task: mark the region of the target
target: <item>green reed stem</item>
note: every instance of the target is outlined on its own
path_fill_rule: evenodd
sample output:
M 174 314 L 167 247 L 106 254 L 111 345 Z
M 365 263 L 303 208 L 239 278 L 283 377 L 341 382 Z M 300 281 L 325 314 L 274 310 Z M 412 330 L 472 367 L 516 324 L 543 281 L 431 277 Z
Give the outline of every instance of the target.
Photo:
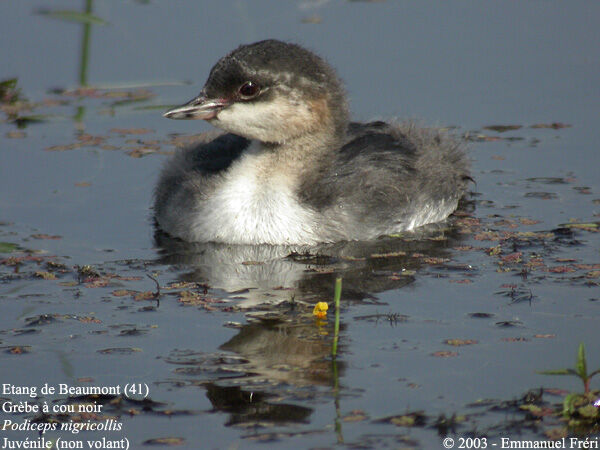
M 339 334 L 340 312 L 340 303 L 342 287 L 342 278 L 336 278 L 335 283 L 334 295 L 335 313 L 334 336 L 332 348 L 332 355 L 335 360 L 337 353 L 337 349 Z

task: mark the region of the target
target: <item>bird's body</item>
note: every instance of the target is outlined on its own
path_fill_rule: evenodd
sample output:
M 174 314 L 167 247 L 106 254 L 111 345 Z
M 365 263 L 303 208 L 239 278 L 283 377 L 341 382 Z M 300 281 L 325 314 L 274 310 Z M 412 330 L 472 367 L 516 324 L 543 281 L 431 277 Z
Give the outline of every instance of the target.
M 212 71 L 200 96 L 189 103 L 166 113 L 167 117 L 205 119 L 228 132 L 208 141 L 178 152 L 163 171 L 156 190 L 155 213 L 158 225 L 169 234 L 188 241 L 240 244 L 312 244 L 345 240 L 367 240 L 443 220 L 455 210 L 468 178 L 468 164 L 459 143 L 435 130 L 419 128 L 409 124 L 349 123 L 344 92 L 333 70 L 319 57 L 296 45 L 273 41 L 263 41 L 239 48 L 219 61 Z

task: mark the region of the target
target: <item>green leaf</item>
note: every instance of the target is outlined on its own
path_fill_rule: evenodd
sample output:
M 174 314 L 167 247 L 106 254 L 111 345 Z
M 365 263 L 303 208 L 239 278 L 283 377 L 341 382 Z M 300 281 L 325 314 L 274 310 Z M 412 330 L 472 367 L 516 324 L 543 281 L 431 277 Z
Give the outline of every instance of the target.
M 532 404 L 524 404 L 526 405 L 521 405 L 520 404 L 519 409 L 524 411 L 528 411 L 535 414 L 536 413 L 540 413 L 544 410 L 540 406 Z
M 12 78 L 0 81 L 0 92 L 3 92 L 10 89 L 11 90 L 16 88 L 17 86 L 18 79 L 16 78 Z
M 572 369 L 558 369 L 556 370 L 538 371 L 537 373 L 545 375 L 573 375 L 577 376 L 578 375 L 576 371 Z
M 88 24 L 101 25 L 105 25 L 108 23 L 99 17 L 89 13 L 86 13 L 73 10 L 51 10 L 43 9 L 36 12 L 39 14 L 56 19 L 79 23 Z
M 0 102 L 8 104 L 13 104 L 23 99 L 21 95 L 21 90 L 17 86 L 18 82 L 18 78 L 11 78 L 11 79 L 0 80 Z
M 587 223 L 571 223 L 559 224 L 563 227 L 569 228 L 584 229 L 595 229 L 599 227 L 599 224 L 595 222 L 591 222 Z
M 578 399 L 581 395 L 574 393 L 569 393 L 565 398 L 563 402 L 563 415 L 566 416 L 570 416 L 574 413 L 575 409 L 575 404 Z
M 590 379 L 594 376 L 600 374 L 600 369 L 598 369 L 589 374 L 588 379 Z
M 0 242 L 0 253 L 10 253 L 18 249 L 20 247 L 16 244 L 7 242 Z
M 600 412 L 598 408 L 590 404 L 587 405 L 579 408 L 578 407 L 577 411 L 581 417 L 588 419 L 593 419 L 597 417 L 600 417 Z
M 587 380 L 588 376 L 587 375 L 587 364 L 585 354 L 585 348 L 583 342 L 579 345 L 578 353 L 576 367 L 577 374 L 583 379 L 581 380 Z

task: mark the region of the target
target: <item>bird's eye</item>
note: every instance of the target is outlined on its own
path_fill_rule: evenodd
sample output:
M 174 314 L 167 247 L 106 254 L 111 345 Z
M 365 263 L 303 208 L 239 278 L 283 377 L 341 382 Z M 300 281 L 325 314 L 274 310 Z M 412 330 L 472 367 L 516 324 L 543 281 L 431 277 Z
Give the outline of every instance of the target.
M 239 93 L 242 97 L 247 98 L 251 98 L 255 96 L 259 93 L 260 89 L 260 87 L 255 83 L 251 81 L 248 81 L 242 85 L 239 89 Z

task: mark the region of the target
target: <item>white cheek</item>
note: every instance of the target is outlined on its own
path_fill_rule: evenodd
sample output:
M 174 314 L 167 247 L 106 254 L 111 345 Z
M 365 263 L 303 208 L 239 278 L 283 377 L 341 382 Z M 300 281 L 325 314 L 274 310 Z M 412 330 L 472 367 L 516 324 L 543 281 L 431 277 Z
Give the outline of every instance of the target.
M 282 142 L 301 133 L 312 126 L 314 119 L 307 105 L 303 103 L 294 103 L 285 98 L 277 98 L 268 102 L 244 103 L 236 103 L 219 112 L 217 118 L 211 121 L 212 124 L 227 131 L 249 138 L 269 142 Z
M 271 123 L 273 116 L 277 114 L 272 105 L 241 103 L 236 103 L 218 113 L 217 120 L 219 126 L 238 129 L 243 128 L 265 128 L 265 120 Z

